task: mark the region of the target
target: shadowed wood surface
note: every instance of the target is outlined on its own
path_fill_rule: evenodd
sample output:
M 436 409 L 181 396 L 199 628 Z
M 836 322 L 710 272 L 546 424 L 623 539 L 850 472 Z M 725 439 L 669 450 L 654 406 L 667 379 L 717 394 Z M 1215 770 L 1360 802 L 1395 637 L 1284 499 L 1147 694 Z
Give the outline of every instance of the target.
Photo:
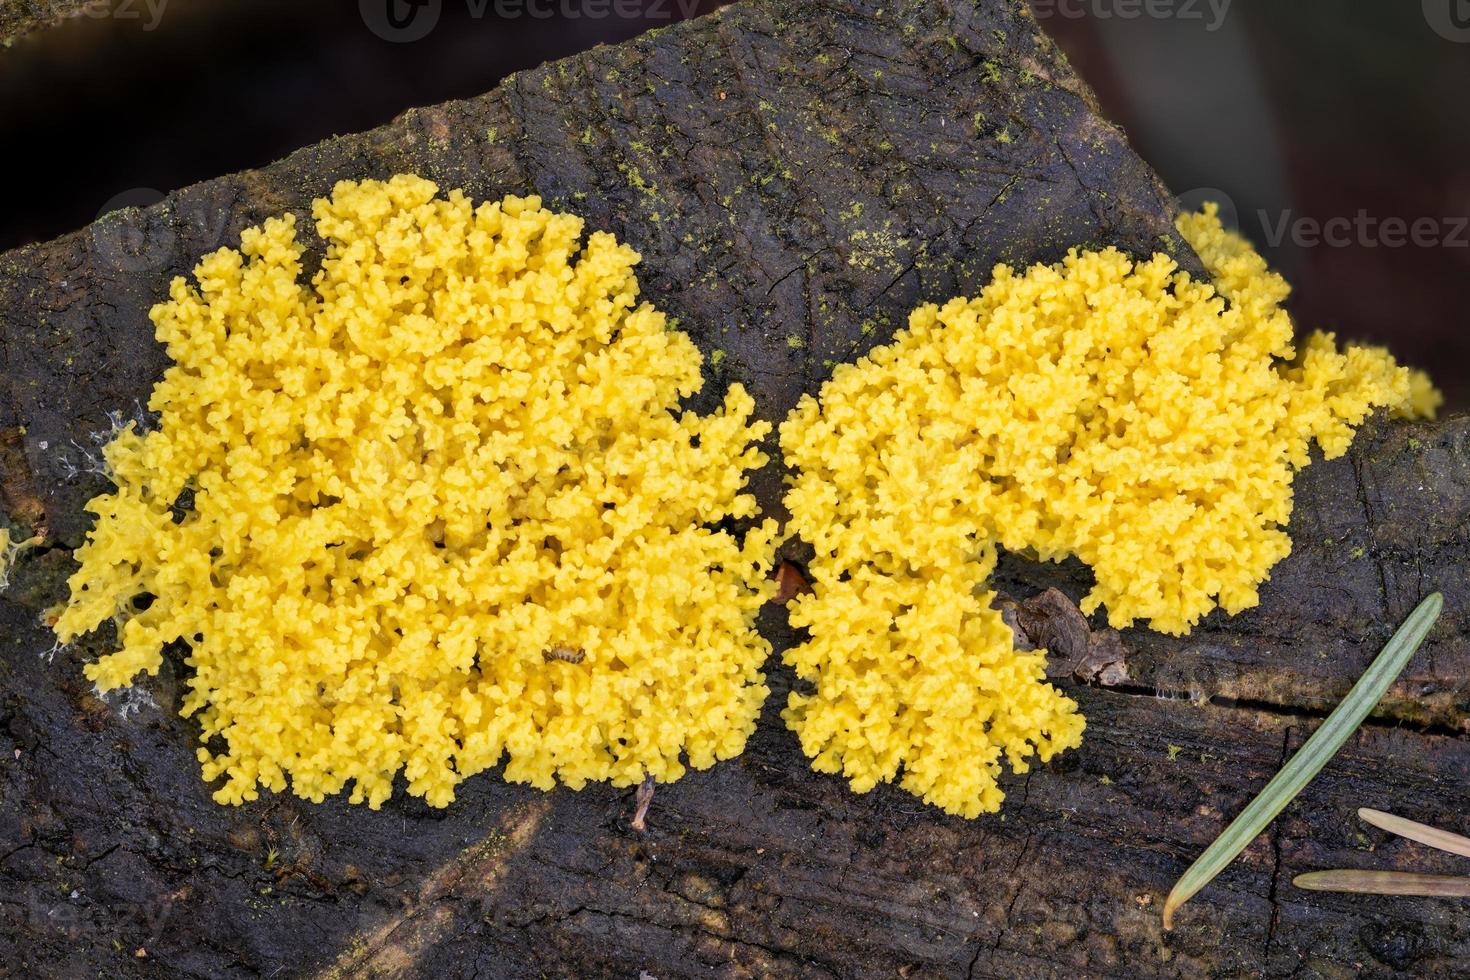
M 886 339 L 916 303 L 979 290 L 996 261 L 1054 260 L 1072 245 L 1168 250 L 1198 268 L 1172 229 L 1170 199 L 1018 3 L 783 3 L 767 0 L 518 75 L 484 97 L 411 112 L 381 130 L 322 143 L 269 167 L 187 188 L 149 210 L 118 212 L 71 236 L 0 256 L 0 488 L 12 525 L 46 529 L 49 546 L 22 559 L 0 613 L 0 976 L 346 976 L 1079 976 L 1421 975 L 1450 972 L 1470 954 L 1470 919 L 1456 903 L 1311 894 L 1291 887 L 1292 874 L 1333 865 L 1453 872 L 1457 861 L 1358 824 L 1354 809 L 1369 805 L 1458 830 L 1470 760 L 1467 529 L 1470 525 L 1470 422 L 1368 425 L 1348 457 L 1311 467 L 1298 481 L 1293 555 L 1278 567 L 1258 609 L 1233 618 L 1212 616 L 1188 638 L 1094 630 L 1069 607 L 1087 589 L 1086 569 L 1005 559 L 997 584 L 1022 605 L 1016 618 L 1030 638 L 1050 644 L 1055 675 L 1084 706 L 1087 741 L 1047 769 L 1008 778 L 1003 814 L 969 822 L 945 816 L 890 786 L 857 797 L 839 780 L 813 774 L 777 715 L 791 678 L 772 658 L 772 696 L 745 756 L 657 790 L 644 835 L 629 830 L 633 791 L 538 792 L 480 776 L 443 812 L 400 795 L 380 811 L 276 796 L 236 809 L 213 805 L 194 761 L 195 727 L 176 717 L 181 685 L 172 662 L 143 695 L 96 700 L 79 669 L 107 640 L 54 652 L 40 612 L 62 598 L 87 499 L 106 485 L 86 464 L 114 414 L 136 415 L 165 363 L 145 314 L 173 277 L 269 214 L 305 210 L 337 180 L 416 171 L 480 199 L 533 191 L 640 249 L 644 292 L 720 360 L 701 401 L 740 379 L 774 421 L 841 362 Z M 1423 593 L 1444 591 L 1447 613 L 1375 718 L 1282 817 L 1163 934 L 1158 907 L 1174 879 L 1312 729 Z M 764 506 L 778 514 L 781 472 L 773 465 L 755 483 Z M 779 648 L 792 639 L 777 609 L 762 624 Z
M 53 26 L 69 18 L 81 16 L 91 10 L 99 10 L 96 0 L 0 0 L 0 48 L 8 47 L 27 34 Z

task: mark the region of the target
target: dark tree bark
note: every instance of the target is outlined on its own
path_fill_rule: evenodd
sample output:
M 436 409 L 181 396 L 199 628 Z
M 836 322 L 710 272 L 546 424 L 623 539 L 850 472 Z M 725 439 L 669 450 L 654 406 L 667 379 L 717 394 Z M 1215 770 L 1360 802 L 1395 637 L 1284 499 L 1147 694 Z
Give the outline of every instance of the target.
M 96 6 L 89 0 L 0 0 L 0 45 L 8 46 L 16 40 L 30 33 L 54 26 L 69 18 L 82 15 L 89 6 Z
M 888 337 L 914 304 L 979 290 L 995 262 L 1054 260 L 1070 246 L 1114 244 L 1142 257 L 1161 247 L 1199 268 L 1173 230 L 1171 201 L 1020 4 L 870 0 L 797 4 L 762 0 L 516 76 L 484 97 L 410 112 L 382 130 L 311 146 L 270 167 L 186 188 L 149 210 L 118 212 L 75 234 L 0 257 L 0 483 L 11 523 L 44 528 L 49 545 L 22 560 L 0 615 L 0 975 L 638 976 L 1134 976 L 1424 974 L 1447 971 L 1470 956 L 1470 921 L 1456 904 L 1311 895 L 1290 886 L 1293 873 L 1335 865 L 1451 870 L 1451 860 L 1358 826 L 1352 810 L 1362 804 L 1455 825 L 1470 768 L 1467 531 L 1470 521 L 1470 424 L 1462 417 L 1425 425 L 1372 423 L 1346 458 L 1308 468 L 1298 482 L 1294 554 L 1278 567 L 1258 609 L 1233 618 L 1213 616 L 1187 639 L 1094 630 L 1071 607 L 1088 585 L 1084 568 L 1005 561 L 998 580 L 1025 638 L 1051 646 L 1054 672 L 1088 715 L 1087 741 L 1050 768 L 1010 779 L 1003 814 L 971 821 L 947 817 L 891 786 L 857 797 L 840 780 L 814 775 L 778 716 L 791 676 L 772 659 L 773 696 L 745 755 L 657 791 L 643 835 L 629 829 L 634 791 L 537 792 L 484 775 L 441 812 L 401 795 L 380 811 L 276 796 L 237 809 L 213 805 L 194 761 L 195 727 L 179 719 L 176 664 L 125 705 L 97 701 L 79 669 L 104 643 L 56 652 L 39 614 L 62 598 L 87 499 L 105 485 L 84 463 L 112 413 L 135 414 L 166 363 L 145 315 L 173 277 L 268 214 L 305 210 L 337 180 L 417 171 L 480 199 L 533 191 L 640 249 L 644 290 L 708 351 L 727 352 L 703 398 L 737 378 L 753 390 L 762 416 L 777 421 L 837 363 Z M 1163 934 L 1158 909 L 1171 883 L 1341 695 L 1402 616 L 1431 589 L 1445 591 L 1448 612 L 1376 717 L 1272 828 Z M 780 470 L 773 465 L 756 482 L 763 505 L 779 515 Z M 777 609 L 762 624 L 780 648 L 792 639 Z

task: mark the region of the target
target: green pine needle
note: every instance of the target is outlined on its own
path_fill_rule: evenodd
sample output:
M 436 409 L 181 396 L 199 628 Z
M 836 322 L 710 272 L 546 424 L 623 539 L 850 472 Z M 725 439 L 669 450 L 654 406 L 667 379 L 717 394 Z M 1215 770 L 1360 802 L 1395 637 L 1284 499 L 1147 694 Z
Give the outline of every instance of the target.
M 1165 930 L 1172 928 L 1173 913 L 1215 877 L 1256 837 L 1324 766 L 1355 731 L 1411 659 L 1442 610 L 1442 596 L 1437 592 L 1424 599 L 1403 623 L 1345 697 L 1291 759 L 1181 877 L 1168 896 L 1162 913 Z

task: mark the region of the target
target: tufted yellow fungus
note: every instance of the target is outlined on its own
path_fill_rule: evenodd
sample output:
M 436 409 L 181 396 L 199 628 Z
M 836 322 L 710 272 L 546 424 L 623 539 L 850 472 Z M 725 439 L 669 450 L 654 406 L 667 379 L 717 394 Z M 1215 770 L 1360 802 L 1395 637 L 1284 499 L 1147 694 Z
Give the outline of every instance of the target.
M 582 239 L 582 219 L 544 209 L 534 196 L 477 205 L 412 175 L 385 181 L 342 182 L 312 209 L 326 255 L 308 282 L 292 215 L 271 219 L 198 263 L 195 286 L 179 277 L 151 317 L 174 362 L 151 396 L 157 428 L 126 427 L 104 450 L 116 488 L 89 503 L 96 519 L 55 628 L 62 641 L 115 620 L 120 648 L 85 669 L 103 691 L 158 671 L 165 644 L 185 642 L 192 671 L 181 710 L 202 725 L 199 759 L 223 804 L 255 799 L 260 787 L 318 801 L 351 785 L 351 801 L 382 805 L 401 771 L 411 793 L 444 807 L 460 781 L 506 759 L 505 778 L 539 786 L 666 781 L 740 753 L 767 693 L 760 668 L 770 649 L 752 623 L 768 594 L 776 528 L 768 521 L 739 536 L 727 526 L 756 512 L 744 475 L 766 461 L 753 442 L 769 431 L 738 384 L 711 415 L 676 410 L 702 383 L 698 349 L 638 295 L 635 252 L 602 231 Z
M 1083 725 L 1074 703 L 1044 681 L 1044 652 L 1016 652 L 986 583 L 999 547 L 1028 551 L 1048 561 L 1076 556 L 1093 568 L 1097 583 L 1082 603 L 1085 612 L 1103 607 L 1116 628 L 1141 620 L 1166 633 L 1182 634 L 1217 605 L 1233 613 L 1257 604 L 1257 587 L 1288 552 L 1292 480 L 1314 440 L 1328 458 L 1344 453 L 1358 424 L 1376 407 L 1411 416 L 1431 415 L 1439 400 L 1427 378 L 1400 366 L 1382 349 L 1353 346 L 1340 350 L 1330 334 L 1312 334 L 1298 348 L 1285 310 L 1286 283 L 1209 207 L 1178 222 L 1215 282 L 1196 282 L 1164 254 L 1136 263 L 1117 250 L 1070 253 L 1062 262 L 1017 273 L 1002 264 L 978 297 L 919 307 L 892 343 L 836 370 L 817 398 L 806 397 L 781 427 L 781 447 L 796 473 L 786 499 L 794 532 L 813 544 L 812 593 L 794 600 L 791 620 L 812 635 L 785 656 L 813 690 L 793 692 L 784 714 L 818 771 L 844 774 L 858 792 L 890 780 L 948 811 L 969 816 L 997 809 L 1003 795 L 996 783 L 1002 757 L 1017 771 L 1080 743 Z

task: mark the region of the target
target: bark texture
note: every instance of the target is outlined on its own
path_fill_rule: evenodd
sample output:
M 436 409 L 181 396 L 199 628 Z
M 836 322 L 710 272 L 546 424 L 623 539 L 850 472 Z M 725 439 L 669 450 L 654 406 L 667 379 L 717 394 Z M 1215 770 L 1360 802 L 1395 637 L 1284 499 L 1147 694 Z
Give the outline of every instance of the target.
M 7 47 L 25 35 L 57 24 L 69 18 L 81 15 L 87 8 L 97 8 L 96 0 L 0 0 L 0 46 Z
M 772 698 L 745 756 L 657 791 L 644 834 L 630 830 L 634 791 L 537 792 L 486 776 L 468 782 L 447 811 L 400 796 L 379 811 L 277 796 L 239 808 L 216 807 L 198 776 L 193 726 L 176 717 L 181 685 L 171 664 L 145 694 L 99 702 L 79 672 L 95 648 L 56 650 L 39 613 L 62 598 L 87 499 L 106 485 L 87 465 L 115 415 L 136 414 L 166 362 L 145 315 L 172 277 L 268 214 L 305 210 L 337 180 L 416 171 L 480 199 L 533 191 L 640 249 L 645 293 L 721 360 L 703 398 L 740 379 L 775 421 L 840 362 L 887 338 L 916 303 L 979 290 L 994 263 L 1054 260 L 1070 246 L 1114 244 L 1142 256 L 1162 247 L 1198 268 L 1172 227 L 1171 201 L 1019 3 L 920 0 L 758 1 L 516 76 L 484 97 L 410 112 L 383 129 L 311 146 L 272 166 L 186 188 L 151 209 L 120 212 L 65 238 L 0 256 L 0 486 L 12 526 L 44 528 L 49 545 L 23 559 L 0 603 L 0 969 L 25 976 L 743 976 L 1410 975 L 1451 972 L 1470 955 L 1470 916 L 1450 902 L 1350 898 L 1294 890 L 1292 874 L 1331 865 L 1454 871 L 1452 860 L 1356 824 L 1361 804 L 1455 826 L 1470 766 L 1470 646 L 1467 642 L 1470 421 L 1369 425 L 1347 458 L 1311 467 L 1298 481 L 1294 554 L 1278 567 L 1256 611 L 1211 619 L 1186 639 L 1096 629 L 1075 612 L 1087 571 L 1006 559 L 998 579 L 1023 638 L 1050 647 L 1054 672 L 1089 717 L 1086 744 L 1051 767 L 1009 779 L 1003 815 L 971 821 L 947 817 L 890 786 L 857 797 L 840 780 L 814 775 L 778 716 L 791 678 L 772 658 Z M 1173 880 L 1308 733 L 1423 593 L 1444 590 L 1447 614 L 1379 712 L 1301 799 L 1163 934 L 1158 909 Z M 756 482 L 763 505 L 779 515 L 780 470 L 771 466 Z M 762 624 L 779 648 L 792 639 L 778 609 Z

